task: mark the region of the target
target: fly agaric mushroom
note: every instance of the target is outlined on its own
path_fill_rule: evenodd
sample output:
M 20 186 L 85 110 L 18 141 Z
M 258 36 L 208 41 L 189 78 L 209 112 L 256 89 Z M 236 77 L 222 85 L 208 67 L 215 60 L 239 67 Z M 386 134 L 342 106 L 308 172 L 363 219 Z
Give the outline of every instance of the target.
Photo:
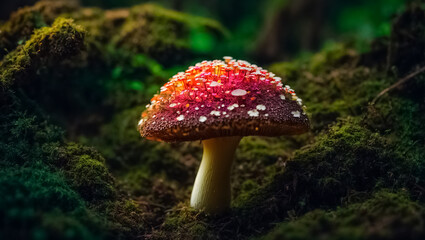
M 234 60 L 230 57 L 224 57 L 224 61 L 218 60 L 201 62 L 174 76 L 161 88 L 160 93 L 154 96 L 144 112 L 138 126 L 140 132 L 143 137 L 152 140 L 172 142 L 183 141 L 202 140 L 204 151 L 200 167 L 196 177 L 191 197 L 191 206 L 197 209 L 202 209 L 209 213 L 220 213 L 229 207 L 231 198 L 230 183 L 230 173 L 235 151 L 242 137 L 251 135 L 266 136 L 295 135 L 306 132 L 309 128 L 309 122 L 302 105 L 302 101 L 288 85 L 283 86 L 280 78 L 260 67 L 241 60 Z

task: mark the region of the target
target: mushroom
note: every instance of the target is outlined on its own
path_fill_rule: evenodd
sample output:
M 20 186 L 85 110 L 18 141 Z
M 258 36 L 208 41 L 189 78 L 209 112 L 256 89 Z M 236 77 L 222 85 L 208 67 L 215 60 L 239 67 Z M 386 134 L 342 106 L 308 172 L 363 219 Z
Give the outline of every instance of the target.
M 275 136 L 301 134 L 309 130 L 309 121 L 305 113 L 302 101 L 288 85 L 283 86 L 280 78 L 260 67 L 241 60 L 234 60 L 230 57 L 224 57 L 224 60 L 204 61 L 193 66 L 184 72 L 180 72 L 171 78 L 152 99 L 143 113 L 138 128 L 143 137 L 152 140 L 171 142 L 201 140 L 203 145 L 203 157 L 195 181 L 190 202 L 191 206 L 209 213 L 221 213 L 229 207 L 231 199 L 230 180 L 231 169 L 235 151 L 242 137 L 251 135 L 264 136 Z

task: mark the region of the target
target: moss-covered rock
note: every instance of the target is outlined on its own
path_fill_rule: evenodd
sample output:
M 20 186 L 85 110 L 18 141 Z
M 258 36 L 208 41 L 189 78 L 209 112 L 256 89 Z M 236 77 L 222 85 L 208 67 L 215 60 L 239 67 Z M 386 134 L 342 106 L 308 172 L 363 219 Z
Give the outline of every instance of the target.
M 58 18 L 51 27 L 45 27 L 37 30 L 25 44 L 7 55 L 0 63 L 0 81 L 2 88 L 6 88 L 13 84 L 20 86 L 31 84 L 34 86 L 33 80 L 35 75 L 52 67 L 57 66 L 67 60 L 79 54 L 84 47 L 84 37 L 85 33 L 82 27 L 74 24 L 71 19 Z
M 9 20 L 5 24 L 0 26 L 0 58 L 8 52 L 12 51 L 17 46 L 28 40 L 35 30 L 48 25 L 52 24 L 55 19 L 61 14 L 75 11 L 77 7 L 76 1 L 48 0 L 43 0 L 38 2 L 33 6 L 23 7 L 12 14 Z
M 213 51 L 215 38 L 225 35 L 226 31 L 218 22 L 208 19 L 189 15 L 166 9 L 154 4 L 144 4 L 131 8 L 129 16 L 124 24 L 120 33 L 116 40 L 118 46 L 124 47 L 133 52 L 147 54 L 157 60 L 167 65 L 184 61 L 192 54 L 197 51 Z M 211 41 L 211 46 L 197 46 L 198 42 L 203 43 Z M 196 41 L 198 37 L 202 37 L 204 41 Z
M 321 210 L 317 210 L 309 213 L 295 220 L 279 224 L 275 229 L 265 236 L 258 239 L 270 240 L 285 239 L 291 240 L 336 239 L 363 239 L 423 239 L 425 236 L 424 226 L 425 222 L 425 210 L 423 206 L 409 199 L 406 193 L 393 193 L 385 191 L 381 191 L 373 195 L 372 199 L 359 203 L 352 204 L 345 207 L 341 207 L 336 210 L 328 212 Z

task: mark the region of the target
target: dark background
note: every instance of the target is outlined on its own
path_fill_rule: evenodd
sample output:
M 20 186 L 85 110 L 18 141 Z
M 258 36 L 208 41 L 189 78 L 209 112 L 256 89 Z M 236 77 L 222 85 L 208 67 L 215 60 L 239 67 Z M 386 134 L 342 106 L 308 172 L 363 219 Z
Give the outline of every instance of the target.
M 154 2 L 169 8 L 218 20 L 231 32 L 232 38 L 224 48 L 217 50 L 219 54 L 230 55 L 254 60 L 260 63 L 266 64 L 274 61 L 287 60 L 299 55 L 314 51 L 333 42 L 346 42 L 361 51 L 366 51 L 371 40 L 380 37 L 390 35 L 390 20 L 395 14 L 403 10 L 404 0 L 350 0 L 346 1 L 332 0 L 267 0 L 263 1 L 249 0 L 216 0 L 206 1 L 184 0 L 161 0 Z M 107 0 L 81 0 L 80 3 L 85 6 L 94 6 L 102 8 L 122 8 L 146 2 L 139 0 L 125 0 L 121 1 Z M 1 1 L 0 6 L 0 19 L 4 21 L 9 17 L 10 13 L 21 6 L 34 4 L 35 0 L 19 0 L 15 1 Z

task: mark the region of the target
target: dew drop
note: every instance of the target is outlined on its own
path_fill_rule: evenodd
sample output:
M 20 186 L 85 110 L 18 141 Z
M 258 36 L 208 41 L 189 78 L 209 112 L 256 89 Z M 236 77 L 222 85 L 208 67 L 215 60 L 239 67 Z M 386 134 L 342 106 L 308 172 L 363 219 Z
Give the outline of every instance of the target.
M 292 111 L 291 113 L 294 117 L 299 118 L 300 116 L 300 112 L 298 111 Z
M 247 91 L 246 91 L 242 89 L 235 89 L 237 90 L 233 90 L 231 93 L 231 95 L 236 96 L 243 96 L 247 94 Z
M 201 122 L 205 122 L 207 119 L 208 118 L 204 116 L 200 116 L 199 121 Z
M 266 106 L 264 105 L 257 105 L 256 108 L 257 110 L 261 110 L 262 111 L 266 110 Z
M 259 116 L 259 112 L 255 109 L 254 110 L 250 110 L 248 111 L 248 115 L 252 117 L 256 117 Z

